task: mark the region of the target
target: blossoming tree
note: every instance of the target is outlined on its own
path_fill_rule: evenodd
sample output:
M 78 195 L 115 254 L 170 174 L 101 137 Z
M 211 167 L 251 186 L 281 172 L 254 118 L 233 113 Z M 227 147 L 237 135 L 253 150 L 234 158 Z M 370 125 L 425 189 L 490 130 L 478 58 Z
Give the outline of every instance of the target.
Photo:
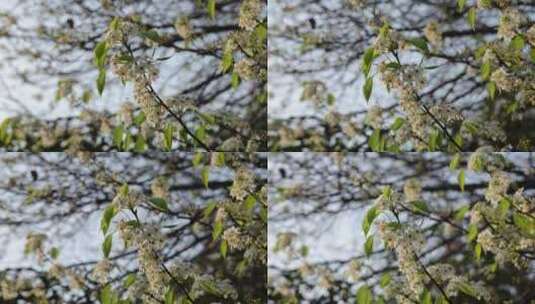
M 1 187 L 0 236 L 3 242 L 0 275 L 0 298 L 3 303 L 166 303 L 264 303 L 266 299 L 266 232 L 266 156 L 261 154 L 200 153 L 153 153 L 141 156 L 126 154 L 80 154 L 76 156 L 62 153 L 44 154 L 9 154 L 0 156 L 4 178 Z M 20 235 L 27 235 L 24 246 L 17 246 Z M 5 258 L 10 258 L 14 262 L 6 263 Z
M 269 291 L 269 300 L 279 303 L 532 303 L 535 299 L 533 270 L 535 265 L 535 202 L 534 155 L 525 153 L 494 154 L 479 151 L 451 156 L 437 153 L 419 154 L 352 154 L 332 153 L 282 154 L 270 159 L 270 238 Z
M 288 85 L 281 84 L 272 90 L 278 105 L 271 105 L 278 116 L 270 116 L 269 144 L 272 150 L 365 151 L 474 151 L 477 147 L 488 146 L 495 150 L 533 151 L 535 137 L 533 121 L 535 100 L 535 80 L 533 72 L 535 61 L 535 4 L 531 1 L 516 0 L 438 1 L 397 0 L 393 1 L 341 0 L 337 1 L 299 1 L 274 5 L 269 17 L 276 20 L 270 31 L 272 64 L 270 74 L 274 80 L 283 78 Z M 291 113 L 280 109 L 299 103 L 299 99 L 305 103 Z
M 214 151 L 265 151 L 266 115 L 267 23 L 264 0 L 143 1 L 121 0 L 48 1 L 16 0 L 0 5 L 2 78 L 2 109 L 1 115 L 11 115 L 0 124 L 0 146 L 7 150 L 64 151 L 68 149 L 98 151 L 143 151 L 147 149 L 172 150 L 180 149 Z

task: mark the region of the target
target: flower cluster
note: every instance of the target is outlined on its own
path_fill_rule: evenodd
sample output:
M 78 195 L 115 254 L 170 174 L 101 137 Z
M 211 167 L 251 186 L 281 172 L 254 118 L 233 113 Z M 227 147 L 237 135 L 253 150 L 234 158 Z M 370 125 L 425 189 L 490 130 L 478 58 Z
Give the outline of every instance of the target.
M 110 260 L 108 259 L 103 259 L 97 263 L 94 269 L 92 274 L 92 278 L 101 284 L 105 285 L 108 281 L 109 275 L 112 268 L 112 264 Z
M 118 210 L 127 209 L 133 209 L 137 207 L 143 200 L 143 194 L 137 190 L 133 190 L 129 189 L 128 185 L 122 185 L 118 190 L 112 202 L 112 203 Z
M 506 8 L 502 13 L 501 18 L 500 16 L 500 21 L 497 34 L 499 38 L 510 39 L 517 35 L 518 32 L 521 25 L 526 21 L 526 17 L 518 10 L 513 8 Z
M 381 211 L 384 210 L 391 210 L 396 207 L 396 205 L 402 201 L 402 198 L 401 194 L 393 190 L 388 186 L 386 186 L 383 190 L 381 195 L 375 200 L 374 205 L 377 209 Z
M 187 41 L 188 41 L 192 38 L 193 34 L 191 25 L 189 21 L 189 18 L 185 17 L 180 17 L 175 23 L 175 28 L 179 36 L 183 39 Z
M 261 13 L 262 8 L 261 4 L 259 0 L 246 0 L 242 2 L 240 9 L 239 26 L 244 29 L 249 30 L 249 31 L 254 29 L 258 23 L 257 20 L 258 15 Z
M 249 236 L 242 234 L 238 228 L 236 227 L 232 227 L 230 228 L 225 230 L 224 235 L 223 233 L 223 238 L 227 243 L 231 250 L 242 250 L 246 248 L 246 247 L 250 242 L 251 241 Z
M 381 238 L 384 242 L 386 247 L 395 251 L 396 253 L 399 265 L 399 270 L 404 274 L 411 292 L 415 295 L 419 295 L 423 291 L 426 278 L 418 261 L 417 255 L 423 248 L 425 244 L 425 239 L 423 235 L 414 228 L 407 226 L 402 226 L 400 227 L 383 222 L 378 222 L 378 231 Z
M 168 200 L 169 198 L 169 185 L 167 179 L 164 177 L 159 177 L 155 179 L 154 179 L 152 183 L 151 184 L 151 191 L 153 196 L 156 197 L 162 198 Z
M 439 48 L 442 44 L 442 38 L 443 40 L 442 34 L 439 29 L 439 25 L 437 21 L 433 20 L 428 23 L 424 29 L 424 34 L 427 40 L 435 47 Z
M 230 190 L 230 196 L 235 199 L 239 201 L 245 199 L 250 192 L 254 190 L 255 184 L 255 176 L 253 172 L 248 169 L 244 167 L 237 168 L 232 186 Z

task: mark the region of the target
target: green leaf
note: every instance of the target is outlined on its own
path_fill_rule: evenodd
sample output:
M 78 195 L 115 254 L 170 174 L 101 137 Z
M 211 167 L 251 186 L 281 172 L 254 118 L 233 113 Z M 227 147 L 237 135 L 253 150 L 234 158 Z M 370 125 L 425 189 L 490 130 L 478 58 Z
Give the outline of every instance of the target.
M 400 117 L 396 117 L 395 121 L 394 122 L 390 127 L 390 130 L 395 131 L 399 130 L 403 125 L 404 125 L 405 121 L 404 119 Z
M 109 205 L 104 211 L 103 215 L 101 219 L 101 223 L 100 224 L 103 235 L 104 234 L 105 236 L 108 230 L 112 219 L 115 215 L 116 214 L 116 210 L 114 205 Z
M 482 79 L 484 80 L 488 80 L 491 74 L 491 65 L 490 61 L 485 61 L 481 66 L 480 70 Z
M 105 258 L 108 258 L 111 251 L 112 245 L 112 235 L 108 235 L 105 239 L 102 246 L 102 250 Z
M 212 152 L 214 153 L 213 157 L 215 160 L 215 161 L 214 165 L 217 167 L 221 167 L 225 165 L 225 153 L 223 152 Z
M 134 148 L 135 152 L 136 152 L 140 153 L 145 151 L 147 147 L 145 139 L 142 134 L 138 134 L 136 137 L 135 147 Z
M 164 303 L 167 304 L 174 304 L 176 300 L 175 298 L 175 294 L 173 288 L 168 287 L 164 297 Z
M 159 43 L 163 40 L 161 38 L 160 36 L 156 30 L 150 29 L 152 30 L 141 32 L 140 34 L 141 36 L 146 38 L 154 42 Z
M 357 292 L 357 304 L 371 304 L 372 302 L 372 293 L 370 289 L 367 285 L 364 285 L 360 287 Z
M 467 20 L 472 29 L 475 30 L 476 20 L 477 16 L 477 12 L 475 7 L 473 7 L 468 11 Z
M 373 251 L 374 237 L 375 236 L 371 235 L 369 236 L 368 236 L 364 245 L 364 249 L 366 256 L 370 256 Z
M 113 142 L 114 146 L 120 150 L 121 150 L 123 140 L 124 130 L 123 126 L 121 125 L 114 127 L 113 136 Z
M 503 218 L 504 217 L 506 216 L 509 211 L 511 203 L 509 199 L 505 198 L 504 198 L 502 199 L 501 199 L 498 205 L 499 216 Z
M 480 244 L 478 243 L 477 243 L 474 248 L 474 256 L 477 262 L 478 261 L 479 261 L 481 256 L 482 248 Z
M 461 156 L 460 153 L 456 153 L 453 157 L 450 162 L 449 167 L 452 170 L 456 170 L 458 168 L 460 161 Z
M 203 214 L 204 218 L 208 218 L 213 212 L 214 211 L 216 206 L 217 206 L 217 203 L 213 201 L 212 201 L 207 204 L 207 205 L 204 209 Z
M 511 41 L 511 45 L 514 49 L 518 50 L 522 50 L 524 48 L 525 44 L 525 42 L 523 36 L 519 34 L 520 35 L 516 35 Z
M 364 53 L 362 61 L 361 68 L 362 73 L 366 76 L 368 76 L 374 59 L 375 57 L 375 51 L 373 47 L 369 47 Z
M 417 37 L 419 38 L 413 38 L 408 40 L 409 43 L 416 47 L 424 52 L 424 54 L 428 54 L 430 52 L 429 49 L 426 39 L 421 37 Z
M 245 209 L 249 211 L 253 209 L 255 205 L 257 200 L 256 199 L 253 195 L 248 195 L 245 201 Z
M 462 169 L 461 169 L 458 174 L 457 181 L 458 179 L 459 186 L 462 192 L 464 192 L 465 186 L 465 171 Z
M 212 235 L 213 240 L 217 240 L 221 234 L 223 230 L 223 223 L 220 221 L 216 221 L 214 224 L 213 228 Z
M 368 141 L 368 144 L 371 150 L 375 152 L 383 152 L 384 150 L 384 141 L 382 138 L 380 129 L 375 129 Z
M 465 216 L 468 211 L 470 210 L 470 206 L 468 205 L 466 205 L 457 210 L 455 213 L 454 219 L 458 221 L 463 220 Z
M 428 150 L 431 152 L 436 151 L 439 146 L 440 140 L 440 135 L 441 133 L 437 130 L 434 129 L 431 133 L 429 137 Z
M 216 10 L 216 0 L 208 0 L 207 8 L 208 14 L 210 17 L 210 18 L 214 19 L 215 18 Z
M 102 95 L 103 92 L 105 87 L 106 81 L 106 70 L 102 68 L 99 70 L 99 74 L 96 81 L 97 89 L 99 93 L 99 95 Z
M 104 66 L 106 62 L 106 57 L 108 49 L 106 41 L 100 41 L 96 46 L 94 50 L 94 62 L 96 66 L 101 70 Z
M 206 166 L 202 168 L 201 173 L 201 178 L 203 185 L 207 188 L 208 188 L 209 182 L 209 178 L 210 168 L 207 166 Z
M 173 142 L 173 137 L 175 130 L 174 126 L 172 124 L 168 123 L 164 129 L 164 147 L 166 151 L 171 151 Z
M 194 156 L 192 162 L 192 163 L 194 167 L 198 167 L 201 163 L 203 161 L 204 155 L 203 153 L 199 152 L 197 152 Z
M 168 206 L 168 204 L 166 200 L 162 198 L 157 197 L 153 197 L 149 199 L 149 201 L 153 207 L 154 207 L 163 212 L 167 212 L 169 211 Z
M 388 273 L 386 273 L 382 275 L 380 281 L 380 286 L 383 288 L 389 285 L 392 279 L 391 275 Z
M 373 206 L 374 207 L 369 208 L 363 221 L 362 226 L 363 231 L 365 235 L 367 235 L 370 229 L 372 224 L 375 219 L 379 214 L 377 207 Z
M 134 124 L 138 126 L 142 126 L 140 125 L 146 120 L 146 116 L 145 116 L 144 112 L 141 111 L 139 114 L 134 117 Z
M 419 200 L 417 201 L 412 202 L 412 208 L 414 212 L 425 214 L 430 212 L 429 211 L 427 205 L 424 201 Z
M 136 282 L 137 278 L 136 274 L 134 273 L 130 273 L 125 279 L 123 284 L 126 289 Z
M 223 55 L 221 65 L 221 71 L 224 73 L 228 72 L 233 65 L 234 61 L 232 52 L 225 52 Z
M 367 77 L 363 87 L 363 93 L 366 100 L 368 102 L 371 96 L 372 91 L 373 87 L 373 78 Z
M 240 82 L 240 78 L 238 74 L 235 72 L 233 72 L 231 78 L 231 85 L 233 89 L 235 89 L 239 86 Z
M 468 230 L 467 237 L 468 241 L 470 242 L 476 239 L 476 238 L 478 234 L 478 228 L 476 224 L 471 224 L 468 226 Z
M 58 258 L 59 254 L 59 249 L 56 247 L 52 247 L 49 252 L 49 254 L 54 260 Z
M 535 237 L 535 219 L 526 215 L 522 214 L 516 211 L 513 215 L 513 221 L 515 225 L 522 233 L 531 238 Z
M 479 298 L 477 296 L 476 290 L 471 286 L 468 283 L 462 282 L 458 284 L 458 289 L 465 294 L 475 298 Z
M 496 88 L 496 86 L 495 82 L 488 82 L 486 86 L 490 101 L 495 99 Z
M 111 287 L 110 285 L 106 285 L 100 292 L 100 302 L 103 304 L 112 304 L 113 292 L 111 291 Z
M 457 0 L 457 4 L 458 10 L 460 13 L 464 8 L 466 4 L 466 0 Z
M 421 304 L 432 304 L 432 297 L 431 293 L 427 290 L 425 290 L 422 295 Z
M 228 249 L 228 245 L 226 241 L 224 240 L 223 240 L 220 245 L 220 253 L 223 258 L 226 258 Z

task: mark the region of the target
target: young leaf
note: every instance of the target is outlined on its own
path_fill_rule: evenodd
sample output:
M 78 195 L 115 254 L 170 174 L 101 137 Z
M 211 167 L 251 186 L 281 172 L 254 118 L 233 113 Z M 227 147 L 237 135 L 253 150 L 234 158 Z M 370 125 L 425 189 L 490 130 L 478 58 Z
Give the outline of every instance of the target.
M 465 294 L 475 298 L 478 298 L 477 294 L 475 289 L 467 283 L 462 282 L 458 284 L 458 286 L 459 290 Z
M 102 246 L 102 250 L 105 258 L 108 258 L 111 251 L 112 245 L 112 236 L 110 233 L 105 239 Z
M 169 287 L 168 287 L 164 297 L 164 303 L 167 304 L 175 304 L 175 294 L 173 288 Z
M 477 225 L 473 224 L 471 224 L 468 226 L 468 230 L 467 237 L 468 241 L 470 242 L 476 239 L 476 238 L 478 234 L 478 229 Z
M 375 219 L 379 214 L 377 208 L 374 206 L 369 209 L 363 221 L 362 226 L 363 231 L 365 235 L 367 235 L 372 224 Z
M 477 243 L 474 248 L 474 256 L 477 262 L 478 261 L 479 261 L 481 256 L 482 248 L 480 244 L 478 243 Z
M 372 293 L 368 286 L 366 285 L 364 285 L 360 287 L 357 292 L 357 304 L 371 304 L 372 302 Z
M 203 216 L 205 219 L 209 217 L 213 212 L 214 211 L 216 206 L 217 206 L 217 203 L 213 201 L 212 201 L 208 203 L 203 212 Z
M 417 38 L 409 39 L 408 42 L 422 51 L 423 51 L 424 54 L 428 54 L 430 52 L 429 49 L 427 42 L 424 38 L 420 37 Z
M 107 50 L 108 50 L 106 41 L 102 41 L 97 44 L 94 50 L 94 62 L 96 66 L 100 69 L 104 67 L 106 60 Z
M 166 151 L 171 151 L 173 142 L 173 136 L 175 129 L 173 125 L 171 124 L 167 124 L 164 130 L 164 147 Z
M 432 304 L 432 297 L 431 293 L 427 290 L 425 290 L 422 296 L 421 302 L 419 303 L 424 304 Z
M 481 76 L 483 80 L 488 80 L 491 74 L 491 65 L 490 61 L 485 61 L 481 66 Z
M 223 240 L 220 245 L 220 253 L 223 258 L 226 258 L 228 249 L 228 245 L 226 241 L 224 240 Z
M 368 144 L 371 150 L 375 152 L 383 152 L 384 148 L 384 140 L 382 140 L 381 134 L 381 130 L 376 128 L 368 140 Z
M 209 0 L 207 6 L 208 15 L 213 19 L 215 18 L 216 10 L 216 0 Z
M 361 67 L 361 70 L 363 74 L 367 77 L 371 68 L 371 66 L 375 57 L 375 51 L 373 47 L 369 47 L 365 52 L 363 56 Z
M 464 8 L 466 4 L 466 0 L 457 0 L 457 4 L 458 10 L 460 13 Z
M 454 217 L 455 219 L 455 220 L 459 221 L 463 219 L 468 211 L 470 210 L 470 206 L 468 205 L 466 205 L 457 210 Z
M 223 223 L 219 221 L 216 221 L 214 224 L 213 228 L 212 235 L 213 240 L 217 240 L 221 234 L 223 230 Z
M 461 156 L 460 153 L 456 153 L 458 154 L 455 154 L 453 158 L 452 158 L 450 162 L 449 167 L 452 170 L 454 170 L 458 168 Z
M 162 198 L 157 197 L 153 197 L 149 199 L 149 201 L 153 207 L 154 207 L 163 212 L 167 212 L 169 211 L 168 206 L 168 204 L 166 200 Z
M 513 215 L 513 221 L 515 225 L 522 233 L 531 238 L 535 237 L 535 219 L 526 215 L 516 212 Z
M 127 288 L 134 284 L 137 279 L 136 275 L 135 273 L 131 273 L 124 279 L 124 283 L 123 284 L 125 288 Z
M 363 87 L 363 93 L 367 102 L 368 102 L 371 96 L 372 91 L 373 87 L 373 78 L 369 77 L 367 77 Z
M 206 166 L 202 168 L 201 173 L 201 178 L 203 185 L 207 188 L 208 188 L 209 182 L 209 173 L 210 168 L 207 166 Z
M 99 95 L 102 95 L 103 92 L 105 87 L 106 81 L 106 71 L 103 67 L 99 70 L 99 74 L 96 81 L 97 87 L 97 89 L 99 93 Z
M 380 281 L 380 286 L 383 288 L 389 285 L 392 279 L 391 275 L 388 273 L 386 273 L 382 275 Z
M 395 131 L 396 131 L 402 127 L 404 125 L 405 121 L 404 119 L 400 117 L 396 117 L 395 121 L 394 122 L 390 127 L 390 130 Z
M 464 192 L 465 186 L 465 172 L 462 168 L 459 172 L 458 176 L 457 180 L 458 179 L 459 186 L 462 192 Z
M 472 7 L 468 12 L 467 19 L 469 24 L 474 31 L 475 29 L 477 15 L 477 12 L 475 7 Z
M 525 44 L 524 37 L 523 39 L 522 35 L 516 35 L 511 41 L 511 45 L 514 49 L 518 50 L 522 50 L 524 48 Z
M 427 205 L 424 201 L 419 200 L 417 201 L 412 202 L 412 208 L 414 212 L 419 213 L 425 214 L 429 212 Z
M 370 256 L 373 251 L 374 236 L 372 235 L 371 235 L 367 237 L 364 247 L 366 256 Z
M 496 88 L 496 86 L 495 82 L 488 82 L 486 86 L 490 101 L 495 99 Z
M 109 228 L 111 220 L 115 216 L 116 212 L 115 207 L 116 206 L 110 205 L 105 210 L 101 219 L 101 229 L 103 234 L 106 235 L 107 232 Z

